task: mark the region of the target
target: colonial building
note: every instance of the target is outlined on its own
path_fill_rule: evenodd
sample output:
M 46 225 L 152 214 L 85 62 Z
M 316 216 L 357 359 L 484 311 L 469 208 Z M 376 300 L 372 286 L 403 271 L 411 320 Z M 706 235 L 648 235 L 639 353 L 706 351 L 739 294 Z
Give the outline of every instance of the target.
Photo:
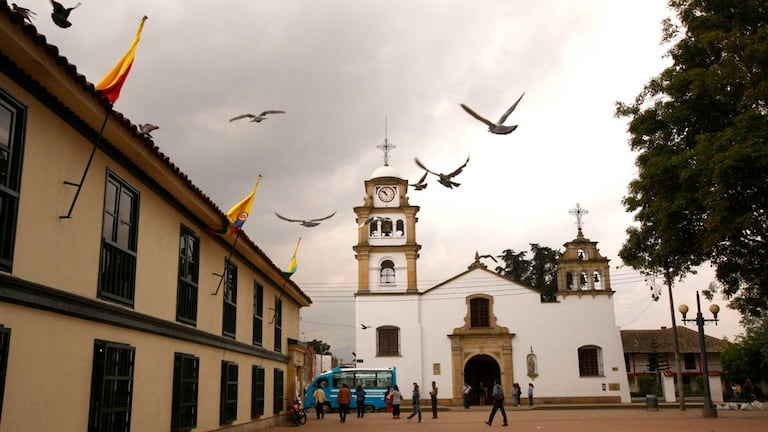
M 354 208 L 359 226 L 357 244 L 353 247 L 358 266 L 358 286 L 356 294 L 356 356 L 367 367 L 397 367 L 400 389 L 408 392 L 415 381 L 427 390 L 432 380 L 438 385 L 440 403 L 461 405 L 461 387 L 465 381 L 475 389 L 474 400 L 478 402 L 480 382 L 489 387 L 498 378 L 508 395 L 516 381 L 526 391 L 529 382 L 534 384 L 537 403 L 631 402 L 623 361 L 621 341 L 615 319 L 608 260 L 600 255 L 597 244 L 584 237 L 580 225 L 576 239 L 567 243 L 559 265 L 557 298 L 544 300 L 538 291 L 511 281 L 488 269 L 476 252 L 473 260 L 471 251 L 455 251 L 468 257 L 467 270 L 433 287 L 418 287 L 417 262 L 421 246 L 417 242 L 417 214 L 420 207 L 409 204 L 408 182 L 386 163 L 364 181 L 364 205 Z
M 620 330 L 625 359 L 625 366 L 631 391 L 638 391 L 638 377 L 649 375 L 656 377 L 666 401 L 671 402 L 676 401 L 676 386 L 677 370 L 675 356 L 674 333 L 672 328 L 663 327 L 655 330 Z M 680 349 L 681 374 L 685 388 L 693 392 L 702 392 L 700 380 L 703 376 L 703 368 L 699 333 L 684 326 L 678 326 L 678 341 Z M 712 401 L 718 403 L 724 401 L 723 373 L 720 354 L 728 343 L 724 340 L 705 335 L 706 355 Z
M 58 431 L 257 430 L 285 421 L 286 402 L 304 386 L 306 349 L 298 343 L 300 308 L 310 305 L 311 299 L 243 232 L 235 244 L 233 236 L 214 235 L 208 229 L 228 223 L 227 216 L 127 118 L 112 109 L 106 98 L 43 36 L 0 0 L 0 431 Z

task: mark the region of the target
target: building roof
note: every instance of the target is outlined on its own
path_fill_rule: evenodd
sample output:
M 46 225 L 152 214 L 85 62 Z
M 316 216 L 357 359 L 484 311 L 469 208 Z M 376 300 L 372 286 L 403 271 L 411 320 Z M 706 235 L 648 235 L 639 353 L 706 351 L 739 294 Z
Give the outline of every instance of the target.
M 674 339 L 674 333 L 672 328 L 661 327 L 661 329 L 651 330 L 620 330 L 623 348 L 624 353 L 632 353 L 675 352 Z M 698 332 L 683 326 L 677 326 L 680 349 L 681 353 L 700 353 L 701 351 Z M 725 340 L 705 335 L 706 351 L 712 353 L 721 352 L 729 343 Z M 654 341 L 658 347 L 652 347 Z
M 376 169 L 372 174 L 370 178 L 371 179 L 386 177 L 402 178 L 398 171 L 392 167 L 387 165 L 385 165 Z
M 126 131 L 132 138 L 129 149 L 125 148 L 122 143 L 104 136 L 100 145 L 111 147 L 141 167 L 142 155 L 148 154 L 153 166 L 143 171 L 151 176 L 161 187 L 170 188 L 180 185 L 181 190 L 196 198 L 197 202 L 179 199 L 193 214 L 196 210 L 215 215 L 222 225 L 227 222 L 227 215 L 198 187 L 154 144 L 153 140 L 140 132 L 139 128 L 120 112 L 114 110 L 108 99 L 97 90 L 94 84 L 88 81 L 66 57 L 60 55 L 58 47 L 48 43 L 45 36 L 39 33 L 34 25 L 26 22 L 22 15 L 12 10 L 6 0 L 0 0 L 0 15 L 11 22 L 6 35 L 0 28 L 0 37 L 4 42 L 0 49 L 0 64 L 4 73 L 23 82 L 22 86 L 39 97 L 43 97 L 56 106 L 57 110 L 73 115 L 94 134 L 98 133 L 91 127 L 78 109 L 64 105 L 58 94 L 72 89 L 85 95 L 85 99 L 103 108 L 104 112 L 109 112 L 110 120 Z M 273 269 L 273 273 L 280 279 L 284 272 L 241 230 L 239 243 L 245 245 L 257 258 Z M 38 47 L 42 54 L 42 59 L 37 57 L 38 53 L 27 52 L 31 59 L 25 64 L 17 63 L 15 55 L 30 44 Z M 282 276 L 286 280 L 278 282 L 293 289 L 302 301 L 311 304 L 311 299 L 294 281 Z M 63 81 L 68 81 L 67 87 L 59 85 L 55 86 L 41 74 L 49 72 L 65 75 Z M 38 66 L 45 57 L 55 66 L 48 69 Z M 25 69 L 30 62 L 35 65 L 35 72 Z M 15 26 L 23 36 L 11 30 Z M 176 180 L 168 181 L 168 177 Z

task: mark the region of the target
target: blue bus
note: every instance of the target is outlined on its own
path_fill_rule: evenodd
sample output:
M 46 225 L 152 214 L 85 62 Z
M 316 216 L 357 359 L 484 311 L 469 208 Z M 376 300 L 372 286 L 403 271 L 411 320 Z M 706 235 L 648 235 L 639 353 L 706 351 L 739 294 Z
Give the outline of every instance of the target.
M 315 401 L 313 394 L 318 387 L 324 390 L 326 398 L 325 411 L 338 410 L 338 392 L 344 382 L 348 385 L 352 394 L 350 409 L 356 409 L 357 406 L 354 393 L 357 385 L 361 385 L 366 393 L 365 406 L 367 411 L 373 411 L 386 409 L 386 392 L 388 388 L 397 384 L 396 377 L 396 367 L 390 368 L 334 368 L 315 377 L 306 390 L 304 404 L 304 409 L 314 409 Z

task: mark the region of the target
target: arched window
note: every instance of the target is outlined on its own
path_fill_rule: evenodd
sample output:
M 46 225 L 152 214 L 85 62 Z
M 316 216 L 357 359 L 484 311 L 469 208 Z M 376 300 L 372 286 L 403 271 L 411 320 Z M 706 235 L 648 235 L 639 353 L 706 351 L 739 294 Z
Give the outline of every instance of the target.
M 595 290 L 599 290 L 603 289 L 602 278 L 602 277 L 599 271 L 594 271 L 593 274 L 593 280 L 594 288 Z
M 587 376 L 603 376 L 603 369 L 602 352 L 601 347 L 590 345 L 588 346 L 583 346 L 578 349 L 579 369 L 580 376 L 584 377 Z
M 589 284 L 588 277 L 586 272 L 581 272 L 580 275 L 580 288 L 581 290 L 585 290 L 589 289 Z
M 395 272 L 394 263 L 390 260 L 385 260 L 381 263 L 380 274 L 380 284 L 393 284 L 396 282 L 395 277 Z
M 381 220 L 381 232 L 383 237 L 390 237 L 392 236 L 393 228 L 393 223 L 391 219 L 383 219 L 385 220 Z
M 490 321 L 489 317 L 490 313 L 489 308 L 489 300 L 486 298 L 474 298 L 470 300 L 470 327 L 474 328 L 483 327 L 485 328 L 490 327 Z
M 377 328 L 377 357 L 388 356 L 399 356 L 400 354 L 399 348 L 400 346 L 399 340 L 400 328 L 393 326 L 382 326 Z
M 566 273 L 566 286 L 568 290 L 573 290 L 574 288 L 574 278 L 572 273 L 571 272 L 567 272 L 569 273 Z
M 578 258 L 581 260 L 589 260 L 587 252 L 582 249 L 578 249 Z
M 404 236 L 404 221 L 399 219 L 396 223 L 396 234 L 399 238 L 400 237 Z

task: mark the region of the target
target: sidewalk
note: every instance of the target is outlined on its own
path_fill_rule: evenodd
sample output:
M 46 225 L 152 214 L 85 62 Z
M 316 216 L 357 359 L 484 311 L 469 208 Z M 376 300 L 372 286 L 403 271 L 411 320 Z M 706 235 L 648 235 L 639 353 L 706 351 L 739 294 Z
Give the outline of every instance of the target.
M 411 429 L 426 432 L 458 432 L 496 430 L 522 432 L 649 432 L 664 431 L 685 432 L 690 431 L 713 432 L 749 432 L 768 431 L 768 410 L 754 411 L 718 411 L 718 418 L 703 418 L 700 408 L 689 408 L 685 411 L 664 408 L 657 411 L 629 408 L 625 404 L 623 408 L 599 409 L 543 409 L 522 407 L 506 409 L 510 427 L 503 428 L 501 415 L 498 411 L 491 427 L 484 423 L 488 418 L 491 406 L 472 407 L 468 410 L 454 407 L 448 410 L 438 412 L 438 419 L 432 419 L 430 410 L 424 410 L 422 414 L 423 422 L 418 424 L 416 416 L 411 420 L 406 420 L 407 414 L 396 420 L 387 412 L 367 413 L 363 419 L 356 418 L 355 414 L 348 415 L 346 423 L 340 423 L 338 413 L 326 414 L 325 419 L 317 420 L 311 412 L 307 424 L 299 427 L 288 425 L 267 429 L 271 432 L 334 432 L 343 430 L 349 432 L 400 432 Z

